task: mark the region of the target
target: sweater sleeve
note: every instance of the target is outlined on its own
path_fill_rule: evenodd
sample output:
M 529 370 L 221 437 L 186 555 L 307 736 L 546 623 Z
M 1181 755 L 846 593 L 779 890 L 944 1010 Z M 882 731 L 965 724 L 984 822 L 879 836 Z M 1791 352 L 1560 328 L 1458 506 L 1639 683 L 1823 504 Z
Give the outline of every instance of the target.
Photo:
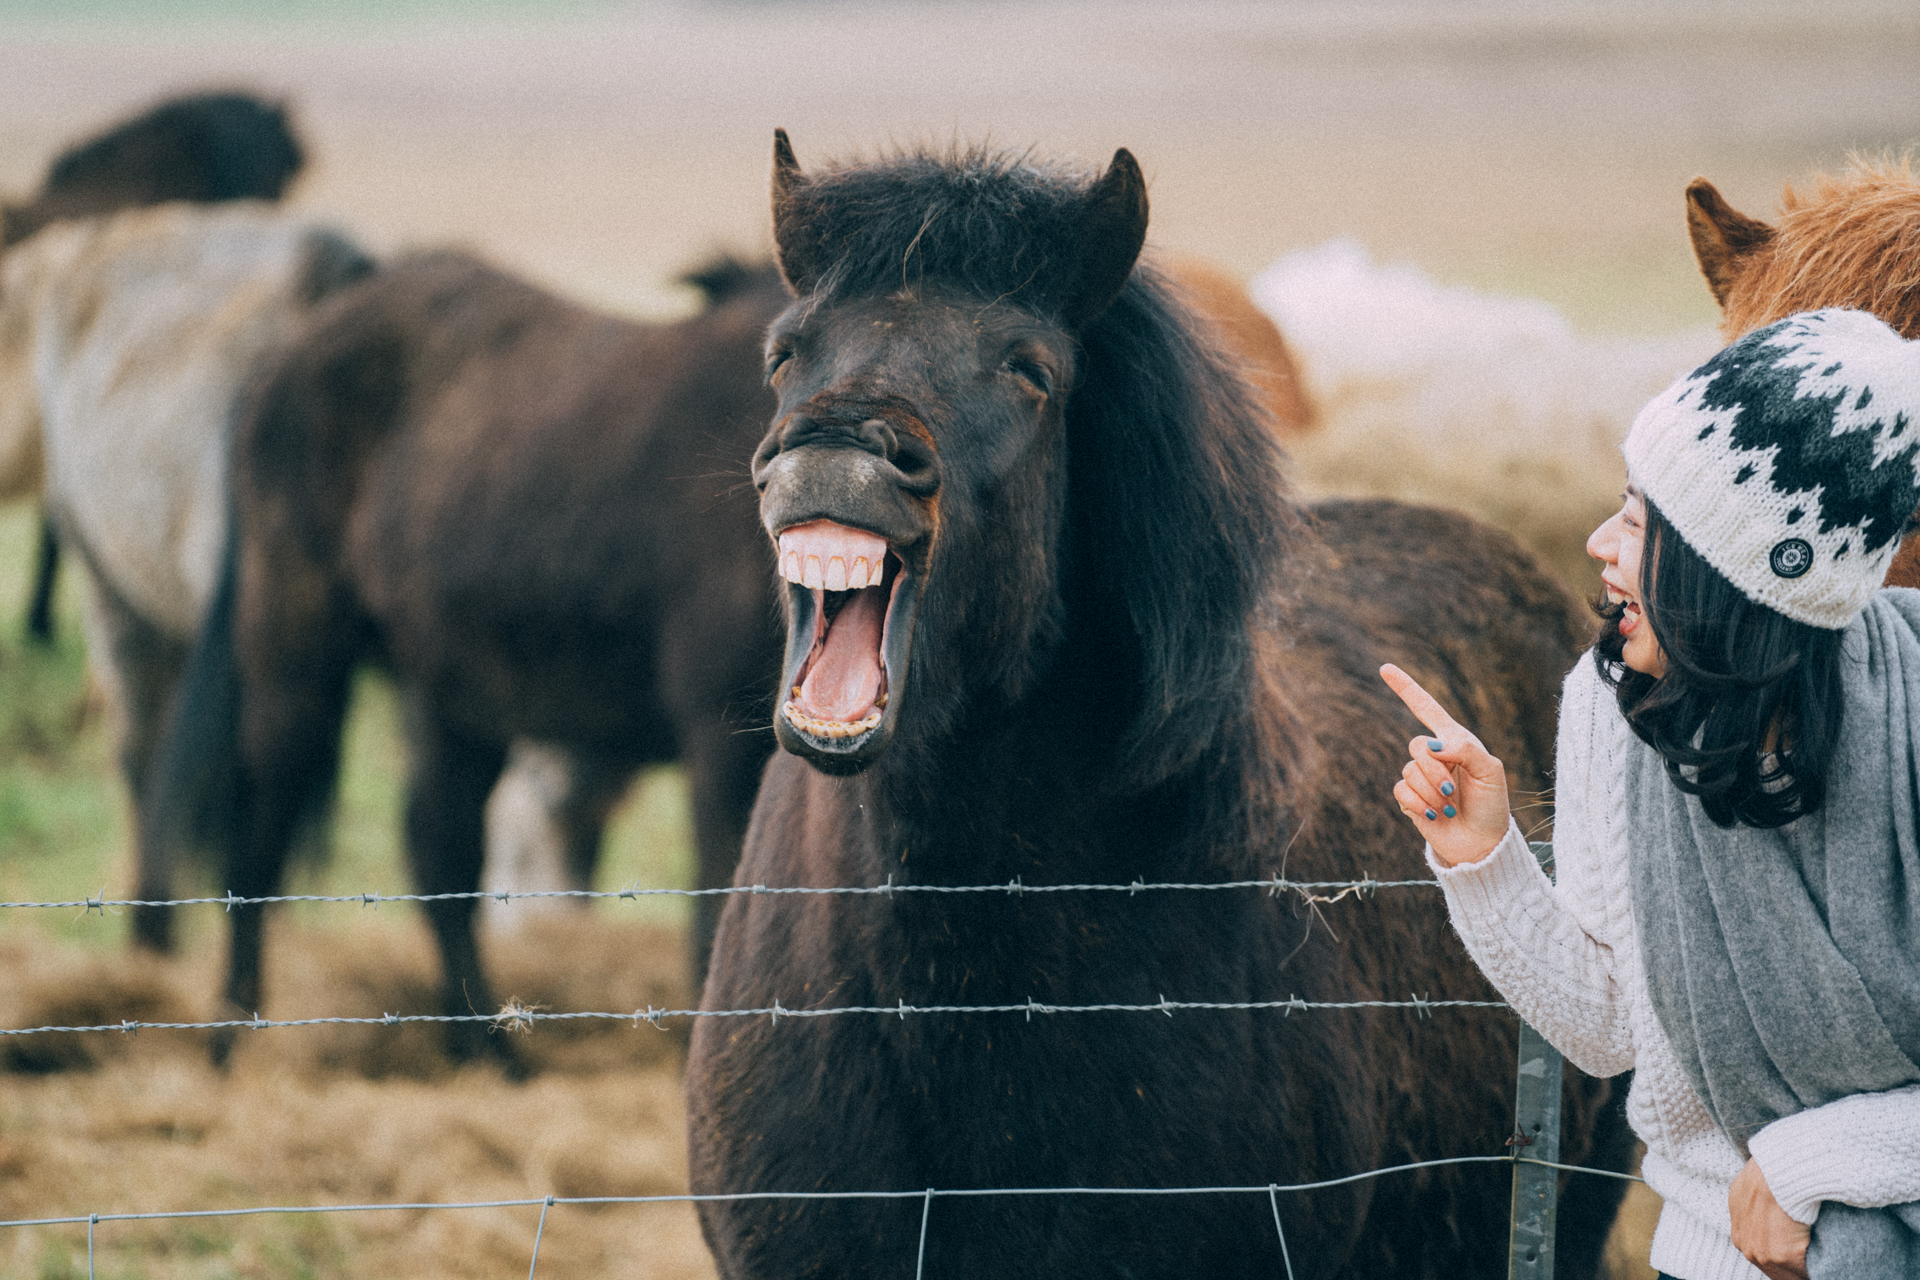
M 1428 849 L 1428 860 L 1446 894 L 1452 923 L 1478 965 L 1521 1015 L 1580 1068 L 1593 1076 L 1611 1076 L 1634 1067 L 1634 1050 L 1629 1020 L 1631 1001 L 1617 970 L 1614 946 L 1633 946 L 1623 862 L 1625 854 L 1624 810 L 1609 788 L 1620 775 L 1623 722 L 1591 662 L 1584 658 L 1572 669 L 1563 687 L 1554 776 L 1556 884 L 1543 873 L 1515 823 L 1493 853 L 1479 863 L 1443 868 Z
M 1821 1201 L 1835 1201 L 1867 1209 L 1920 1200 L 1920 1084 L 1886 1092 L 1855 1095 L 1785 1117 L 1756 1132 L 1748 1146 L 1774 1196 L 1789 1216 L 1804 1224 L 1814 1223 Z
M 1491 854 L 1477 863 L 1443 867 L 1428 849 L 1428 859 L 1446 895 L 1451 921 L 1475 962 L 1522 1017 L 1587 1074 L 1605 1078 L 1633 1068 L 1634 1061 L 1626 995 L 1615 978 L 1612 950 L 1583 929 L 1573 912 L 1559 898 L 1516 825 L 1510 823 L 1507 834 Z

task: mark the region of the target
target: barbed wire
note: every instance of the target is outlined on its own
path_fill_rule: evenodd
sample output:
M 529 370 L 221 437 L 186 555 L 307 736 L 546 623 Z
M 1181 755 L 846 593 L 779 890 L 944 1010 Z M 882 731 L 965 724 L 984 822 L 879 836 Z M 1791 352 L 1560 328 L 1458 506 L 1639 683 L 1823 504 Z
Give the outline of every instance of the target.
M 328 1016 L 299 1019 L 248 1018 L 184 1022 L 134 1020 L 90 1025 L 52 1025 L 24 1028 L 0 1028 L 0 1036 L 116 1032 L 134 1035 L 143 1030 L 261 1030 L 325 1025 L 490 1024 L 500 1030 L 530 1030 L 535 1023 L 590 1020 L 645 1023 L 661 1028 L 666 1019 L 766 1017 L 776 1023 L 782 1018 L 817 1018 L 854 1015 L 882 1016 L 1003 1014 L 1046 1015 L 1097 1013 L 1161 1013 L 1171 1018 L 1176 1012 L 1282 1010 L 1285 1017 L 1296 1011 L 1371 1009 L 1413 1009 L 1423 1018 L 1436 1009 L 1467 1008 L 1511 1009 L 1505 1001 L 1433 1000 L 1415 995 L 1406 1000 L 1311 1001 L 1292 996 L 1284 1000 L 1244 1001 L 1203 1001 L 1161 1000 L 1151 1003 L 1052 1004 L 1035 1001 L 982 1005 L 915 1005 L 911 1004 L 788 1008 L 777 1001 L 771 1006 L 733 1009 L 676 1009 L 648 1007 L 630 1012 L 596 1011 L 549 1012 L 511 1002 L 495 1014 L 383 1014 L 376 1016 Z
M 1217 882 L 1149 882 L 1139 879 L 1126 883 L 1025 884 L 1019 877 L 1005 883 L 973 885 L 895 884 L 891 876 L 882 885 L 821 887 L 756 885 L 690 889 L 631 886 L 614 890 L 467 891 L 424 894 L 412 893 L 290 894 L 247 896 L 233 894 L 167 899 L 107 898 L 105 894 L 81 899 L 0 902 L 0 909 L 76 909 L 87 912 L 118 908 L 166 908 L 216 904 L 230 911 L 235 907 L 292 903 L 325 903 L 373 906 L 385 903 L 423 903 L 464 900 L 505 902 L 540 899 L 635 900 L 644 897 L 783 896 L 892 896 L 898 894 L 1003 894 L 1011 896 L 1067 892 L 1124 893 L 1264 889 L 1271 897 L 1292 892 L 1315 904 L 1330 904 L 1351 896 L 1369 898 L 1379 888 L 1440 887 L 1431 879 L 1395 880 L 1294 881 L 1280 877 Z

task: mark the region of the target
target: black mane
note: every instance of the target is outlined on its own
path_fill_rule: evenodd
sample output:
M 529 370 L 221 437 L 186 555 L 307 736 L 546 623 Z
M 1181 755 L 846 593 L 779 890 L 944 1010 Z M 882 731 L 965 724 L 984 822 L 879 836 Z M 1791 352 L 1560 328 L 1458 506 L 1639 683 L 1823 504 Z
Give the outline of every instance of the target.
M 1023 154 L 973 147 L 941 155 L 922 150 L 865 163 L 821 167 L 799 177 L 778 217 L 781 244 L 795 246 L 818 268 L 814 289 L 823 299 L 917 287 L 934 280 L 994 299 L 1003 299 L 1052 318 L 1065 304 L 1081 254 L 1087 192 L 1095 175 L 1084 167 L 1065 163 L 1039 164 Z
M 1258 698 L 1255 644 L 1291 560 L 1307 537 L 1280 470 L 1281 453 L 1255 395 L 1218 350 L 1204 343 L 1207 333 L 1150 268 L 1138 266 L 1118 299 L 1080 334 L 1085 363 L 1067 412 L 1076 533 L 1093 540 L 1094 553 L 1077 558 L 1101 599 L 1123 602 L 1138 648 L 1138 699 L 1127 743 L 1130 781 L 1150 785 L 1231 744 L 1222 739 L 1254 720 Z

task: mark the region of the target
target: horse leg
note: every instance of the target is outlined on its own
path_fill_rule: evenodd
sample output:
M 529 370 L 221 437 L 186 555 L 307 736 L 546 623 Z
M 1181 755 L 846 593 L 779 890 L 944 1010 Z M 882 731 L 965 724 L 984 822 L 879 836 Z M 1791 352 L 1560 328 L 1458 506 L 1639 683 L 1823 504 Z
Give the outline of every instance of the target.
M 723 721 L 702 725 L 686 734 L 683 760 L 689 787 L 697 852 L 696 887 L 704 889 L 724 888 L 732 884 L 767 755 L 765 736 L 741 732 L 736 725 Z M 696 995 L 704 986 L 715 935 L 725 896 L 717 894 L 696 898 L 688 939 L 689 976 Z
M 108 707 L 115 734 L 121 770 L 135 814 L 147 802 L 153 763 L 169 707 L 186 660 L 186 647 L 142 618 L 98 572 L 87 575 L 82 612 L 83 632 L 98 686 Z M 174 882 L 171 844 L 141 848 L 137 893 L 142 900 L 163 900 L 173 897 Z M 173 950 L 172 912 L 166 908 L 135 908 L 133 930 L 136 943 L 165 953 Z
M 423 894 L 471 893 L 478 890 L 485 851 L 485 805 L 504 767 L 507 752 L 501 743 L 474 736 L 454 727 L 416 697 L 410 700 L 409 724 L 413 758 L 406 812 L 407 851 L 417 891 Z M 443 961 L 443 1012 L 449 1015 L 495 1014 L 498 1010 L 480 963 L 474 931 L 475 900 L 468 898 L 422 903 Z M 448 1054 L 459 1061 L 490 1053 L 518 1073 L 517 1058 L 502 1037 L 490 1035 L 486 1024 L 449 1023 Z
M 607 820 L 629 784 L 633 768 L 627 763 L 520 739 L 510 749 L 505 770 L 487 803 L 484 887 L 488 893 L 591 889 Z M 509 927 L 542 909 L 533 902 L 507 903 L 486 902 L 481 909 L 491 927 Z M 585 907 L 580 899 L 545 900 L 547 910 Z
M 329 797 L 337 770 L 340 737 L 348 702 L 352 664 L 349 653 L 334 652 L 325 663 L 302 668 L 297 677 L 283 666 L 270 679 L 251 673 L 242 694 L 241 731 L 247 773 L 242 785 L 243 837 L 228 844 L 225 871 L 226 892 L 245 899 L 278 893 L 290 850 L 303 824 Z M 263 991 L 262 959 L 265 907 L 258 904 L 231 907 L 231 937 L 226 999 L 231 1016 L 255 1016 L 260 1008 Z M 216 1065 L 224 1065 L 231 1050 L 233 1031 L 216 1032 L 212 1051 Z
M 625 794 L 635 770 L 628 762 L 570 751 L 564 755 L 566 784 L 554 807 L 554 819 L 561 833 L 562 867 L 568 888 L 591 889 L 600 857 L 605 829 L 613 810 Z
M 43 515 L 40 526 L 34 583 L 26 623 L 26 634 L 29 641 L 41 645 L 51 644 L 53 632 L 52 604 L 60 557 L 59 541 L 51 519 Z

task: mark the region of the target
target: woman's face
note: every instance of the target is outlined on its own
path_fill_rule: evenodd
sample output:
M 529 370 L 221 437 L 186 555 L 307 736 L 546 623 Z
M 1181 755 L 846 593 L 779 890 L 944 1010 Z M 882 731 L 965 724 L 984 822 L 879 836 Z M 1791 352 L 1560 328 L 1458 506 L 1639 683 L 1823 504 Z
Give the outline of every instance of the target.
M 1666 659 L 1649 624 L 1647 602 L 1641 598 L 1640 588 L 1645 539 L 1646 508 L 1643 494 L 1629 482 L 1621 509 L 1593 532 L 1587 542 L 1587 552 L 1603 563 L 1602 577 L 1609 600 L 1625 607 L 1618 626 L 1624 641 L 1622 659 L 1629 669 L 1658 678 L 1666 673 Z

